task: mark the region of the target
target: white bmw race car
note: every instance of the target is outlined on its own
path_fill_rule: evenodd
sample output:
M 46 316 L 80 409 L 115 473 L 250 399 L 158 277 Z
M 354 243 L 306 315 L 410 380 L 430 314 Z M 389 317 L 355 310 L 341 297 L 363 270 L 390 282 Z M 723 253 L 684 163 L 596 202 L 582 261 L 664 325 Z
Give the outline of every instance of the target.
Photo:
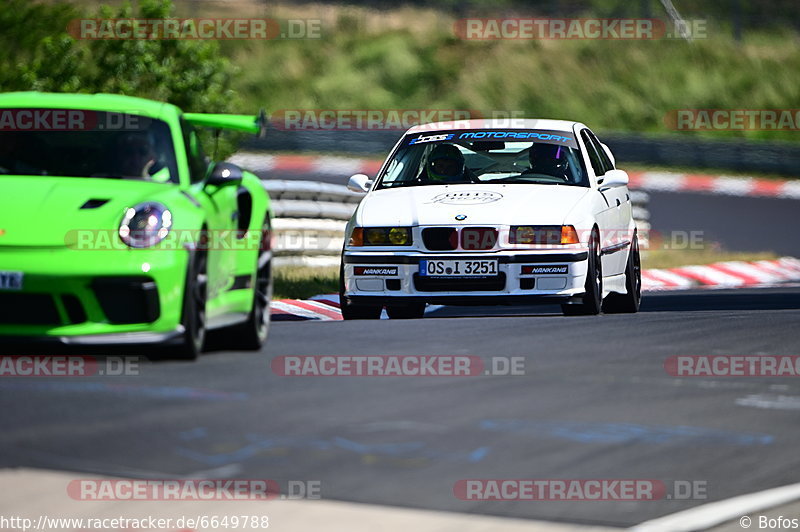
M 641 296 L 640 256 L 626 172 L 616 169 L 613 154 L 584 124 L 574 122 L 535 119 L 514 121 L 513 128 L 505 121 L 446 122 L 413 127 L 397 143 L 374 181 L 361 174 L 350 177 L 349 188 L 366 194 L 346 228 L 340 280 L 341 309 L 344 319 L 378 319 L 384 305 L 390 318 L 422 318 L 427 303 L 460 305 L 525 304 L 536 302 L 559 303 L 566 315 L 592 315 L 604 312 L 638 312 Z

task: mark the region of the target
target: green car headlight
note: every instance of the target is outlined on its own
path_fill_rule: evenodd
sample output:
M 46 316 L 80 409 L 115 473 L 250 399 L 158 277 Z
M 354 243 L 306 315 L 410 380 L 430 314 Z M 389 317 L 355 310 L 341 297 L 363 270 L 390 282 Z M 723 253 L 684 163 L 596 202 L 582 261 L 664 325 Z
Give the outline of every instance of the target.
M 171 211 L 162 204 L 154 202 L 147 202 L 138 204 L 127 209 L 119 227 L 119 235 L 122 241 L 127 245 L 134 248 L 144 248 L 152 246 L 162 241 L 168 234 L 173 223 Z

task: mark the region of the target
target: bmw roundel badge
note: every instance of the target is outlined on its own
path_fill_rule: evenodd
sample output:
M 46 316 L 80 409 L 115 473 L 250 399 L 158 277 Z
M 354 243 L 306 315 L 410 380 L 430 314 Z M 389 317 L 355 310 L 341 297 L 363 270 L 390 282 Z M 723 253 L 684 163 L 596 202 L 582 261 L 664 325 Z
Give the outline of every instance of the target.
M 455 220 L 460 221 L 462 221 L 466 219 L 467 217 L 467 215 L 463 214 L 459 214 L 455 216 Z

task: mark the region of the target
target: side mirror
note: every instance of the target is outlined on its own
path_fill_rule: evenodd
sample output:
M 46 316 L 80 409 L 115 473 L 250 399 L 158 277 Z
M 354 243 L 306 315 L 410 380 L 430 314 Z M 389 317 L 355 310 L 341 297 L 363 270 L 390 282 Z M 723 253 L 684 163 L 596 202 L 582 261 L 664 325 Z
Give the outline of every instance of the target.
M 240 167 L 234 164 L 226 162 L 219 162 L 214 165 L 206 179 L 206 185 L 215 185 L 219 187 L 231 185 L 237 185 L 241 183 L 243 177 L 242 170 Z
M 606 144 L 602 143 L 601 144 L 606 154 L 614 166 L 616 166 L 616 163 L 615 158 L 609 147 Z
M 367 193 L 371 187 L 373 183 L 367 175 L 363 174 L 355 174 L 349 178 L 347 188 L 351 191 L 358 193 Z
M 628 174 L 622 170 L 617 169 L 608 171 L 603 177 L 602 181 L 598 180 L 601 191 L 616 187 L 627 186 L 629 182 Z

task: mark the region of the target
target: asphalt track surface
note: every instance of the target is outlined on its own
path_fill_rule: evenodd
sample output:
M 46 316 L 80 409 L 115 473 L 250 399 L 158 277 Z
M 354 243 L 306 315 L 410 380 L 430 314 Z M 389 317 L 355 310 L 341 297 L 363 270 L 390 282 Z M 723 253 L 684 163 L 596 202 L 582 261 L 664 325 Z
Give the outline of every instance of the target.
M 283 485 L 290 480 L 319 480 L 326 499 L 582 523 L 630 525 L 703 503 L 798 481 L 800 426 L 796 423 L 800 380 L 788 378 L 678 378 L 668 375 L 662 364 L 671 355 L 798 355 L 800 288 L 690 292 L 649 295 L 640 314 L 566 318 L 549 308 L 446 308 L 423 320 L 355 322 L 274 322 L 267 347 L 259 354 L 212 349 L 196 363 L 161 360 L 141 363 L 139 375 L 78 378 L 7 378 L 0 381 L 3 429 L 0 433 L 0 467 L 33 467 L 75 471 L 76 479 L 105 474 L 145 478 L 271 478 Z M 477 478 L 600 479 L 661 479 L 672 492 L 674 480 L 705 482 L 707 499 L 628 502 L 466 502 L 453 496 L 456 481 Z M 406 354 L 524 357 L 525 375 L 456 377 L 282 377 L 271 371 L 269 361 L 279 355 L 402 355 Z M 779 397 L 789 398 L 789 410 L 747 406 Z

